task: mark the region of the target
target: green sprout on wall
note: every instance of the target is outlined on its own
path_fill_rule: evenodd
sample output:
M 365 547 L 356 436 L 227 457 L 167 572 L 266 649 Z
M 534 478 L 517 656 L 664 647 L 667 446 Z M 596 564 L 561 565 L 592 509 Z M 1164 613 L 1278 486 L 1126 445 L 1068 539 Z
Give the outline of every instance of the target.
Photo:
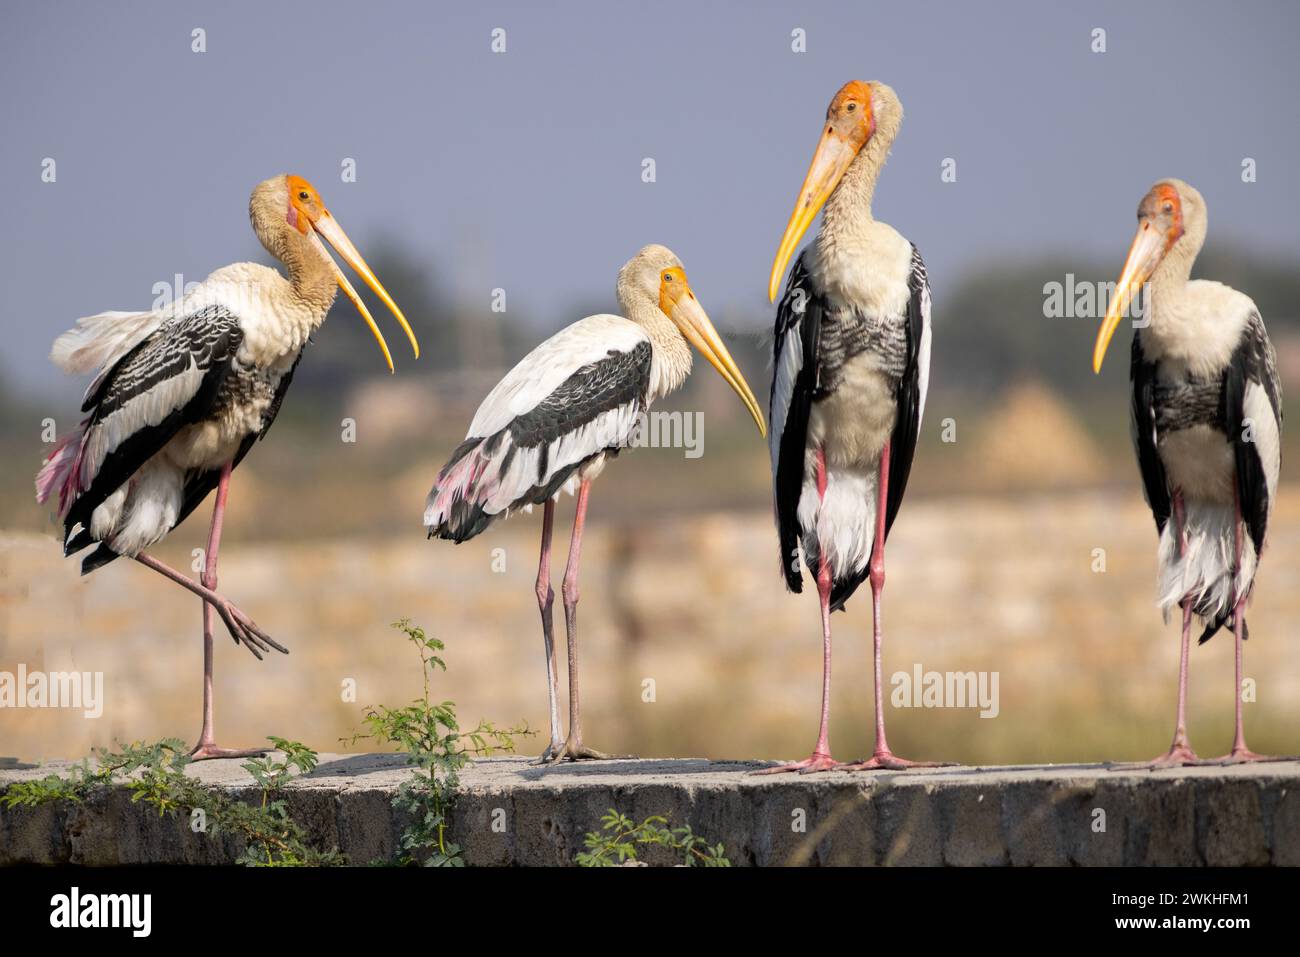
M 438 639 L 429 636 L 406 617 L 392 624 L 416 648 L 420 658 L 423 683 L 423 694 L 404 707 L 370 706 L 365 709 L 363 720 L 366 730 L 352 735 L 348 743 L 364 740 L 395 746 L 415 770 L 415 776 L 401 785 L 392 805 L 409 816 L 410 821 L 399 839 L 401 853 L 395 863 L 406 865 L 421 863 L 425 866 L 464 866 L 459 846 L 448 839 L 449 816 L 459 782 L 459 772 L 475 758 L 499 751 L 514 752 L 514 737 L 534 733 L 525 726 L 502 729 L 483 719 L 471 730 L 461 731 L 453 701 L 434 701 L 431 684 L 436 671 L 447 671 L 441 655 L 446 646 Z
M 722 844 L 712 845 L 694 833 L 688 824 L 671 829 L 667 817 L 651 815 L 638 825 L 631 818 L 611 808 L 602 818 L 602 830 L 587 833 L 585 840 L 586 851 L 577 853 L 574 861 L 581 867 L 600 867 L 617 866 L 638 862 L 638 850 L 656 847 L 665 848 L 680 856 L 682 866 L 729 867 L 731 862 L 724 856 L 725 850 Z
M 87 758 L 67 772 L 10 785 L 0 797 L 4 808 L 33 807 L 59 801 L 82 803 L 99 789 L 120 785 L 130 794 L 130 801 L 155 808 L 160 816 L 187 816 L 190 822 L 201 821 L 201 831 L 211 838 L 230 833 L 241 840 L 244 848 L 236 863 L 262 867 L 341 865 L 348 861 L 336 848 L 322 849 L 313 846 L 305 829 L 292 819 L 282 788 L 296 773 L 309 773 L 317 764 L 317 754 L 303 744 L 272 736 L 268 739 L 282 756 L 267 755 L 242 764 L 258 784 L 259 798 L 252 804 L 205 785 L 185 772 L 190 761 L 185 744 L 178 739 L 166 739 L 150 744 L 136 742 L 117 751 L 98 750 L 93 765 Z

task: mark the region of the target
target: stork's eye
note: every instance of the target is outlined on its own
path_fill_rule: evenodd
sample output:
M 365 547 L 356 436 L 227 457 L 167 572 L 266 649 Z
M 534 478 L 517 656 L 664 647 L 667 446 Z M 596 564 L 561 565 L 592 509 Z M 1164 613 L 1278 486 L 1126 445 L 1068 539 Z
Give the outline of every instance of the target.
M 663 282 L 671 282 L 673 279 L 672 275 L 666 273 L 663 277 Z
M 1173 213 L 1173 207 L 1172 203 L 1166 202 L 1163 208 L 1164 213 L 1169 214 Z
M 310 199 L 309 193 L 305 191 L 301 191 L 299 194 L 299 200 L 306 201 Z
M 846 107 L 847 111 L 852 112 L 856 110 L 857 104 L 853 102 L 849 102 Z

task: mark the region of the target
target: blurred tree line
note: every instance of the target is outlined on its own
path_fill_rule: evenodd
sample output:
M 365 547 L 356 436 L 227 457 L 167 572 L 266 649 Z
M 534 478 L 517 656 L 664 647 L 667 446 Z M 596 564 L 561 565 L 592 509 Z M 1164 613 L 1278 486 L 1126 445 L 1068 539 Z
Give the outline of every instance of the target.
M 1070 273 L 1076 286 L 1084 282 L 1115 283 L 1121 263 L 1082 263 L 1061 257 L 969 272 L 949 294 L 934 299 L 935 343 L 931 383 L 936 390 L 953 390 L 987 401 L 1009 383 L 1038 378 L 1068 397 L 1096 392 L 1090 359 L 1100 318 L 1096 316 L 1048 318 L 1045 314 L 1046 284 L 1065 284 Z M 1246 292 L 1257 303 L 1276 344 L 1300 332 L 1300 267 L 1294 262 L 1268 261 L 1211 244 L 1198 258 L 1192 278 L 1212 278 Z M 1103 375 L 1127 380 L 1129 331 L 1121 329 L 1112 345 Z

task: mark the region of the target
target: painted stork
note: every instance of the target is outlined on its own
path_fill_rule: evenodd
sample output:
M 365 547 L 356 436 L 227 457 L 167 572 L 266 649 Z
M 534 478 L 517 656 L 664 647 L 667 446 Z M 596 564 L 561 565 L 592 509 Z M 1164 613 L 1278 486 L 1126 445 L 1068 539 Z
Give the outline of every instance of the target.
M 97 544 L 81 565 L 84 575 L 122 556 L 129 556 L 203 598 L 204 671 L 202 729 L 191 757 L 201 759 L 264 753 L 217 747 L 213 727 L 213 609 L 234 639 L 260 659 L 267 650 L 287 651 L 216 590 L 218 552 L 231 472 L 272 425 L 309 337 L 322 324 L 340 286 L 360 311 L 393 371 L 392 359 L 381 332 L 358 294 L 321 242 L 322 236 L 395 314 L 418 357 L 418 343 L 407 321 L 323 203 L 316 189 L 301 176 L 281 175 L 260 184 L 252 192 L 249 209 L 252 227 L 265 248 L 288 269 L 288 278 L 261 264 L 241 263 L 221 268 L 169 307 L 144 313 L 108 312 L 84 318 L 54 342 L 51 360 L 67 373 L 96 373 L 85 393 L 81 425 L 61 438 L 35 479 L 38 502 L 57 494 L 67 556 Z M 196 582 L 145 553 L 194 511 L 214 488 L 216 495 L 203 573 Z
M 828 108 L 823 133 L 777 252 L 770 277 L 769 298 L 774 300 L 789 259 L 823 204 L 826 210 L 816 240 L 797 257 L 775 320 L 770 446 L 782 570 L 790 591 L 802 591 L 799 551 L 818 585 L 823 639 L 823 677 L 820 728 L 812 756 L 796 763 L 763 769 L 758 773 L 813 772 L 839 768 L 866 770 L 935 766 L 898 758 L 889 748 L 884 729 L 881 599 L 885 579 L 884 544 L 903 498 L 924 409 L 930 353 L 930 297 L 925 267 L 917 248 L 888 225 L 873 218 L 870 206 L 877 179 L 904 116 L 897 94 L 884 83 L 852 81 L 838 91 Z M 864 580 L 871 584 L 874 626 L 875 748 L 870 760 L 842 765 L 831 757 L 828 735 L 831 666 L 831 612 L 841 609 Z
M 1175 605 L 1182 609 L 1182 631 L 1176 727 L 1170 750 L 1144 766 L 1155 768 L 1197 763 L 1225 764 L 1269 760 L 1248 750 L 1244 739 L 1241 692 L 1243 643 L 1248 635 L 1243 609 L 1251 593 L 1278 483 L 1280 465 L 1281 393 L 1274 351 L 1257 307 L 1248 296 L 1218 282 L 1188 278 L 1207 231 L 1207 205 L 1198 191 L 1178 179 L 1165 179 L 1154 185 L 1138 206 L 1138 230 L 1096 341 L 1092 368 L 1099 373 L 1106 349 L 1139 289 L 1146 288 L 1144 323 L 1135 329 L 1131 351 L 1132 435 L 1145 495 L 1158 528 L 1158 600 L 1166 620 Z M 1185 713 L 1192 614 L 1202 621 L 1201 644 L 1226 625 L 1235 635 L 1235 737 L 1229 755 L 1201 763 L 1187 740 Z
M 499 382 L 480 405 L 463 442 L 452 453 L 427 497 L 424 521 L 428 535 L 463 543 L 516 509 L 543 504 L 540 558 L 535 590 L 541 616 L 548 686 L 550 741 L 538 763 L 610 757 L 583 744 L 579 699 L 576 619 L 580 549 L 591 484 L 611 457 L 632 443 L 646 411 L 653 402 L 680 387 L 691 370 L 693 344 L 741 398 L 763 434 L 767 434 L 760 406 L 690 286 L 680 261 L 667 247 L 650 244 L 641 249 L 618 273 L 617 297 L 623 316 L 593 315 L 566 327 L 529 353 Z M 562 490 L 577 495 L 576 512 L 562 589 L 567 631 L 569 731 L 562 737 L 552 625 L 553 590 L 550 584 L 550 553 L 555 504 Z

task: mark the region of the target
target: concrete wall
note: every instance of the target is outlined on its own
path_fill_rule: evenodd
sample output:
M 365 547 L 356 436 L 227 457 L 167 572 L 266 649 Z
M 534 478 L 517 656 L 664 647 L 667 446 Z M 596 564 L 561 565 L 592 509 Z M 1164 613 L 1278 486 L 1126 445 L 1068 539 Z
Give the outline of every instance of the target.
M 1162 771 L 1113 771 L 1097 766 L 958 768 L 903 773 L 748 776 L 745 772 L 759 765 L 695 760 L 629 760 L 538 768 L 514 757 L 482 760 L 464 774 L 452 834 L 471 866 L 568 864 L 607 810 L 614 807 L 636 819 L 662 813 L 675 825 L 687 823 L 710 843 L 721 842 L 734 865 L 1300 865 L 1300 762 Z M 218 863 L 231 861 L 239 851 L 231 842 L 191 832 L 189 824 L 131 802 L 126 791 L 114 788 L 81 805 L 0 811 L 0 863 Z M 290 786 L 293 811 L 321 843 L 338 846 L 356 864 L 393 856 L 402 825 L 389 802 L 407 771 L 390 755 L 324 755 L 316 771 Z M 234 760 L 197 765 L 193 772 L 216 786 L 242 790 L 253 783 Z M 0 770 L 0 786 L 51 772 L 49 767 Z

